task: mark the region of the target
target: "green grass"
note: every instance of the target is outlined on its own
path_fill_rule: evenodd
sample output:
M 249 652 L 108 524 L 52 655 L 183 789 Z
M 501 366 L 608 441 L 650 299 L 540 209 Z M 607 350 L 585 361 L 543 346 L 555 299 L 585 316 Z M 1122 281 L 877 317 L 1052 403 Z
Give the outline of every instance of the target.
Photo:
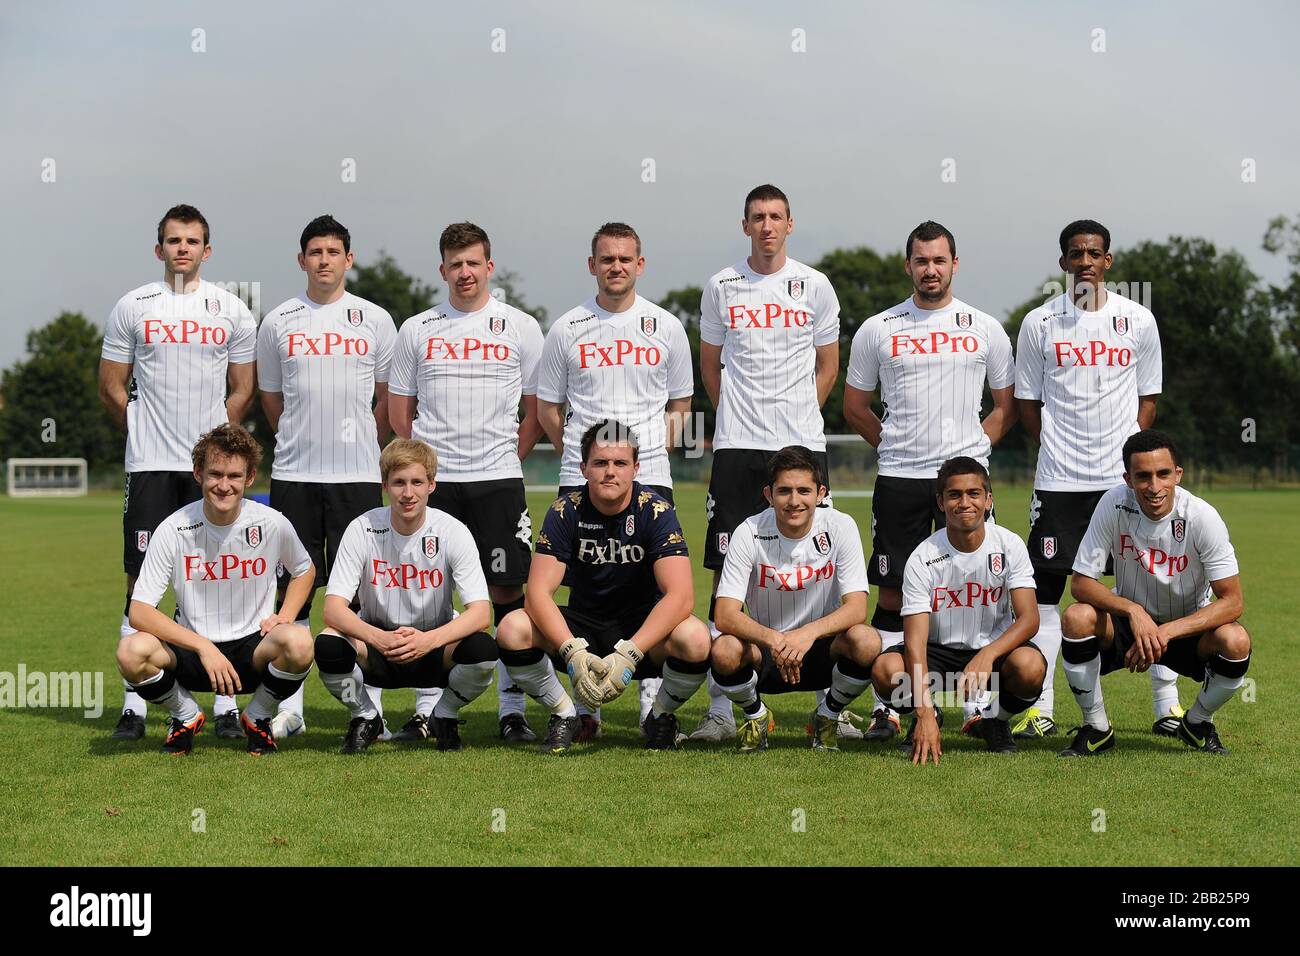
M 105 713 L 95 721 L 67 709 L 5 710 L 0 719 L 0 863 L 49 865 L 332 864 L 953 864 L 1294 865 L 1300 857 L 1294 684 L 1300 656 L 1294 636 L 1294 544 L 1300 537 L 1300 492 L 1216 491 L 1211 497 L 1230 527 L 1244 574 L 1247 625 L 1255 638 L 1255 702 L 1231 701 L 1218 722 L 1233 757 L 1214 760 L 1152 735 L 1148 682 L 1124 672 L 1105 679 L 1106 700 L 1120 740 L 1116 751 L 1098 760 L 1058 760 L 1059 736 L 1002 759 L 955 735 L 951 717 L 940 767 L 913 768 L 893 747 L 850 746 L 840 754 L 814 755 L 803 729 L 812 694 L 770 697 L 778 724 L 769 753 L 744 758 L 721 746 L 664 754 L 640 750 L 633 694 L 605 709 L 605 736 L 558 759 L 497 742 L 494 690 L 465 711 L 468 749 L 455 755 L 382 743 L 358 760 L 337 755 L 347 715 L 313 675 L 307 687 L 307 733 L 287 741 L 278 759 L 255 761 L 242 754 L 242 744 L 201 735 L 192 758 L 177 761 L 157 754 L 162 722 L 154 710 L 144 742 L 122 744 L 108 740 L 122 698 L 111 655 L 122 601 L 120 498 L 106 493 L 64 501 L 0 499 L 0 556 L 6 590 L 0 649 L 0 672 L 98 670 L 105 674 Z M 703 489 L 680 488 L 681 516 L 698 563 L 703 537 Z M 1029 491 L 1011 489 L 999 498 L 999 521 L 1024 535 Z M 1068 728 L 1078 713 L 1059 672 L 1057 718 Z M 398 724 L 410 713 L 411 692 L 387 692 L 385 705 Z M 840 498 L 838 504 L 869 528 L 869 500 Z M 681 712 L 689 729 L 707 706 L 702 691 Z M 708 578 L 696 569 L 697 612 L 707 607 Z M 547 501 L 531 495 L 536 528 Z M 1094 832 L 1095 810 L 1105 811 L 1105 832 Z M 1181 698 L 1189 705 L 1195 686 L 1184 679 Z M 494 811 L 504 811 L 504 832 L 493 830 Z M 536 704 L 529 707 L 535 729 L 544 723 Z M 207 832 L 193 829 L 201 809 Z

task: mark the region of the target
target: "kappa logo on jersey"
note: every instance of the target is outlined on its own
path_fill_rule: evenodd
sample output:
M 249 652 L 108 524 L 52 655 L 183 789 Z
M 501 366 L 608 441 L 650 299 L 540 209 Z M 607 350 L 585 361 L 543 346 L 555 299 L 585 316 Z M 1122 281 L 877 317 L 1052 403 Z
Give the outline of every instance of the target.
M 459 342 L 437 336 L 427 339 L 425 359 L 430 361 L 436 359 L 462 361 L 505 362 L 510 360 L 511 352 L 508 344 L 492 342 L 484 342 L 474 337 L 464 337 Z
M 1180 542 L 1184 541 L 1186 530 L 1186 519 L 1180 518 L 1175 518 L 1172 522 L 1172 533 L 1175 541 Z
M 729 533 L 719 533 L 717 536 L 717 549 L 719 553 L 725 555 L 727 552 L 729 544 Z
M 787 571 L 782 571 L 771 565 L 760 563 L 758 567 L 758 576 L 757 587 L 765 589 L 772 587 L 779 591 L 791 592 L 805 590 L 806 584 L 833 579 L 835 568 L 833 562 L 828 562 L 822 566 L 800 565 L 791 568 Z
M 1005 588 L 1001 585 L 991 587 L 972 581 L 953 589 L 941 586 L 933 589 L 931 609 L 935 612 L 950 608 L 972 608 L 982 606 L 992 606 L 1000 603 Z
M 787 285 L 787 292 L 789 297 L 794 300 L 802 299 L 805 289 L 805 284 L 804 280 L 799 278 L 788 280 Z
M 224 327 L 203 325 L 192 319 L 183 320 L 179 323 L 168 323 L 156 318 L 145 319 L 143 328 L 145 344 L 180 344 L 223 345 L 227 343 L 228 333 Z
M 437 536 L 424 536 L 422 539 L 423 552 L 427 558 L 432 559 L 437 556 L 439 549 L 439 540 Z
M 147 551 L 150 538 L 150 532 L 146 530 L 142 530 L 136 532 L 136 545 L 138 550 L 142 553 Z
M 1129 318 L 1124 315 L 1115 315 L 1112 319 L 1112 324 L 1115 331 L 1118 335 L 1126 335 L 1129 330 Z
M 205 305 L 208 313 L 214 316 L 219 315 L 221 310 L 221 305 L 219 299 L 205 299 Z
M 505 318 L 500 316 L 492 316 L 489 320 L 489 329 L 493 334 L 498 335 L 504 333 L 507 324 Z
M 251 525 L 245 529 L 244 536 L 247 544 L 251 547 L 256 547 L 260 545 L 263 539 L 263 529 L 261 524 L 256 525 Z
M 1005 554 L 1001 552 L 995 552 L 988 555 L 988 566 L 991 573 L 995 575 L 1002 575 L 1005 564 Z
M 363 320 L 363 312 L 359 309 L 348 309 L 347 316 L 349 322 L 353 327 L 357 327 L 361 325 Z
M 1188 555 L 1172 555 L 1158 548 L 1144 549 L 1138 547 L 1132 536 L 1121 532 L 1119 560 L 1130 558 L 1135 561 L 1150 574 L 1154 576 L 1162 573 L 1170 579 L 1188 568 L 1189 560 Z
M 782 327 L 786 328 L 806 326 L 810 320 L 810 315 L 806 310 L 785 308 L 775 303 L 766 303 L 760 308 L 752 309 L 742 304 L 728 306 L 729 328 L 767 328 Z M 738 325 L 742 320 L 744 325 Z
M 908 334 L 896 334 L 891 336 L 891 358 L 906 355 L 974 354 L 979 352 L 979 338 L 969 335 L 952 336 L 942 331 L 934 331 L 927 336 L 915 337 Z
M 629 365 L 639 366 L 643 365 L 658 366 L 662 359 L 661 350 L 655 346 L 642 346 L 625 339 L 618 339 L 606 347 L 592 342 L 578 344 L 579 366 L 583 369 L 594 367 L 598 368 Z
M 1041 548 L 1043 557 L 1049 559 L 1055 556 L 1057 552 L 1057 538 L 1054 536 L 1044 536 L 1041 540 Z
M 366 356 L 370 350 L 370 343 L 368 339 L 344 336 L 336 332 L 329 332 L 322 336 L 310 336 L 300 332 L 291 332 L 288 336 L 288 357 L 300 355 L 329 356 L 339 354 L 346 356 Z
M 960 312 L 955 315 L 956 324 L 959 328 L 966 329 L 971 327 L 973 323 L 973 317 L 971 313 Z
M 828 532 L 823 531 L 815 535 L 813 539 L 814 546 L 819 553 L 823 555 L 828 554 L 831 549 L 831 540 Z
M 625 534 L 631 536 L 635 530 L 635 519 L 634 515 L 628 515 L 625 524 Z
M 657 317 L 653 315 L 643 315 L 641 318 L 641 329 L 644 334 L 649 335 L 654 335 L 657 330 Z
M 889 572 L 889 568 L 890 564 L 888 555 L 877 555 L 877 561 L 878 573 L 882 575 L 887 575 Z
M 219 554 L 215 560 L 205 560 L 203 555 L 188 554 L 183 556 L 183 562 L 186 581 L 197 580 L 201 582 L 259 577 L 266 573 L 267 563 L 264 557 L 248 559 L 235 554 Z
M 1077 347 L 1072 341 L 1053 342 L 1058 367 L 1095 367 L 1104 365 L 1110 367 L 1128 367 L 1132 361 L 1132 350 L 1124 347 L 1114 347 L 1103 341 L 1091 340 Z

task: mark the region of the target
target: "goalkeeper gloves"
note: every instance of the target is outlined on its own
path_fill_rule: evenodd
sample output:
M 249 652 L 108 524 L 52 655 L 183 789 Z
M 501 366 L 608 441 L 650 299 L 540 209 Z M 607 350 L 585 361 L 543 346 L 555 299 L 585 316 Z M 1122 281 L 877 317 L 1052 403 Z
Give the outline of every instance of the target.
M 560 653 L 564 660 L 576 695 L 584 705 L 593 711 L 600 706 L 602 696 L 601 679 L 606 675 L 606 665 L 602 659 L 588 651 L 588 643 L 580 638 L 571 638 L 560 647 Z
M 602 702 L 607 703 L 615 699 L 625 690 L 632 679 L 637 667 L 644 657 L 643 653 L 631 640 L 622 640 L 616 644 L 614 652 L 606 656 L 602 661 L 606 671 L 599 686 Z

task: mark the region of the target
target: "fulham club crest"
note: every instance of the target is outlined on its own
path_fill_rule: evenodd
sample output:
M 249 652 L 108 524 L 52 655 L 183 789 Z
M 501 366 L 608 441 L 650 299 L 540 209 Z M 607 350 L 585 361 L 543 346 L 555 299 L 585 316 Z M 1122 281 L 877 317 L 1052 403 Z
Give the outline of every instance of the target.
M 136 545 L 138 550 L 142 553 L 146 553 L 150 537 L 150 532 L 146 530 L 139 530 L 136 535 Z
M 1114 331 L 1119 335 L 1126 335 L 1129 330 L 1129 318 L 1124 315 L 1115 315 L 1112 320 Z
M 496 335 L 500 335 L 506 330 L 506 319 L 501 316 L 492 316 L 489 321 L 489 327 L 492 334 Z
M 1044 536 L 1041 540 L 1041 548 L 1043 557 L 1049 559 L 1055 556 L 1057 552 L 1057 538 L 1054 536 Z
M 1172 533 L 1175 541 L 1180 542 L 1184 540 L 1186 532 L 1186 519 L 1182 518 L 1175 518 L 1172 522 Z
M 422 539 L 422 546 L 424 554 L 427 558 L 432 559 L 437 556 L 439 548 L 439 540 L 437 536 L 424 536 Z
M 251 525 L 245 529 L 244 535 L 246 542 L 249 546 L 254 548 L 260 545 L 263 539 L 263 527 L 259 524 L 257 525 Z
M 347 312 L 348 321 L 351 326 L 356 327 L 361 326 L 363 319 L 363 314 L 361 309 L 349 309 Z
M 643 315 L 640 320 L 642 332 L 647 335 L 655 335 L 657 328 L 657 317 L 652 315 Z
M 729 544 L 729 533 L 719 533 L 717 536 L 717 549 L 719 553 L 724 555 L 727 553 Z
M 205 299 L 205 304 L 207 312 L 215 317 L 220 314 L 221 306 L 219 299 Z
M 965 312 L 960 312 L 955 315 L 956 325 L 962 329 L 969 329 L 973 323 L 973 318 L 971 313 Z
M 633 535 L 635 531 L 635 515 L 628 515 L 625 524 L 625 534 L 629 536 Z
M 996 552 L 988 555 L 988 566 L 991 573 L 996 576 L 1002 575 L 1004 569 L 1005 559 L 1005 554 L 1002 552 Z
M 878 574 L 883 575 L 888 575 L 889 571 L 889 556 L 885 554 L 877 555 Z
M 824 531 L 814 535 L 813 542 L 819 554 L 824 555 L 828 554 L 831 549 L 831 541 L 828 533 Z
M 791 300 L 798 300 L 802 298 L 805 290 L 805 280 L 800 278 L 788 280 L 787 285 L 788 295 Z

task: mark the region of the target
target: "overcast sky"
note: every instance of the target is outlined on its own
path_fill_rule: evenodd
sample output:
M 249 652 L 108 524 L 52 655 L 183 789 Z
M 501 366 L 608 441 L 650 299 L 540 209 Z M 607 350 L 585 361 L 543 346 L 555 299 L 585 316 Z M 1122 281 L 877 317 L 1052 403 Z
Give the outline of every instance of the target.
M 703 280 L 749 251 L 739 227 L 743 196 L 753 185 L 771 180 L 791 195 L 795 225 L 789 252 L 807 262 L 840 245 L 898 249 L 913 224 L 934 217 L 955 231 L 962 268 L 953 289 L 963 299 L 1002 318 L 1055 268 L 1057 232 L 1068 220 L 1089 216 L 1109 225 L 1117 246 L 1173 234 L 1200 235 L 1241 251 L 1266 278 L 1285 270 L 1258 246 L 1270 216 L 1300 213 L 1300 130 L 1294 45 L 1300 14 L 1293 3 L 741 3 L 316 3 L 6 4 L 0 14 L 0 189 L 6 296 L 0 367 L 22 356 L 24 332 L 69 308 L 102 323 L 119 295 L 162 274 L 152 252 L 156 220 L 173 202 L 195 203 L 212 223 L 214 252 L 202 274 L 211 280 L 260 282 L 263 312 L 303 288 L 295 260 L 298 232 L 312 216 L 330 211 L 350 228 L 360 262 L 385 247 L 407 271 L 436 282 L 437 236 L 448 222 L 468 218 L 488 229 L 497 263 L 522 275 L 526 297 L 558 316 L 594 290 L 585 262 L 590 235 L 604 220 L 628 220 L 642 234 L 648 266 L 639 288 L 648 297 Z M 341 181 L 346 159 L 355 160 L 356 182 Z M 1245 159 L 1254 160 L 1256 182 L 1241 181 Z M 646 159 L 654 160 L 654 182 L 642 181 Z M 951 158 L 957 181 L 940 176 Z

